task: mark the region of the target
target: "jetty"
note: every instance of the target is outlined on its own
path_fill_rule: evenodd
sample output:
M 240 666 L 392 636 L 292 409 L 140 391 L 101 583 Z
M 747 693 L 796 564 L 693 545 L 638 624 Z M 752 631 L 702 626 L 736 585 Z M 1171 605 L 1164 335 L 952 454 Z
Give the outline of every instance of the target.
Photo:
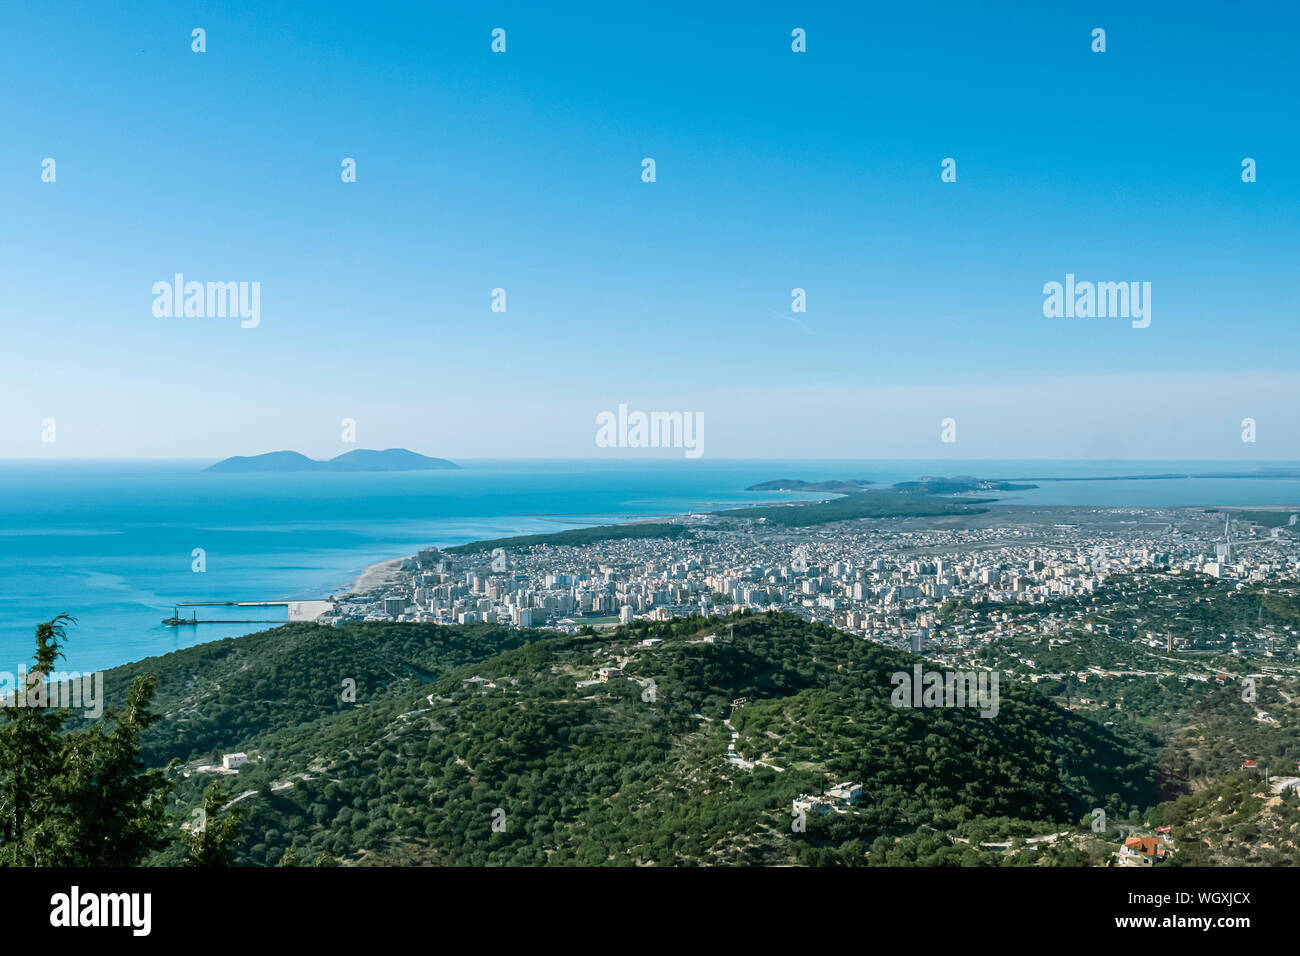
M 173 615 L 163 620 L 163 625 L 168 627 L 195 626 L 202 624 L 244 624 L 255 623 L 273 625 L 288 623 L 314 621 L 322 614 L 333 607 L 332 602 L 323 600 L 313 601 L 228 601 L 184 602 L 174 605 Z M 179 615 L 179 607 L 195 608 L 204 607 L 223 607 L 256 608 L 283 607 L 287 608 L 287 619 L 237 619 L 201 620 L 197 618 L 197 611 L 192 612 L 191 618 L 185 618 Z
M 197 611 L 188 619 L 179 616 L 178 608 L 174 607 L 173 617 L 163 619 L 162 624 L 169 627 L 188 626 L 196 626 L 202 624 L 225 624 L 238 623 L 243 624 L 252 623 L 281 624 L 285 621 L 265 619 L 237 619 L 203 620 L 197 619 Z

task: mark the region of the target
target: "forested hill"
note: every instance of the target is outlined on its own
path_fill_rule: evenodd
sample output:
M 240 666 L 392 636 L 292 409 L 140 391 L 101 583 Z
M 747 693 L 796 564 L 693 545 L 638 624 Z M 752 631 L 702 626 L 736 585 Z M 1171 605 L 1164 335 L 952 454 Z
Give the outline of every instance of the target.
M 479 625 L 356 624 L 337 629 L 300 624 L 184 650 L 108 673 L 107 689 L 120 695 L 130 674 L 152 669 L 160 678 L 157 706 L 167 717 L 147 732 L 147 758 L 158 766 L 178 757 L 190 770 L 227 752 L 246 751 L 253 761 L 225 779 L 246 815 L 241 859 L 250 864 L 274 864 L 291 844 L 300 862 L 499 864 L 592 864 L 989 862 L 988 855 L 949 839 L 996 817 L 1000 827 L 1073 826 L 1096 806 L 1118 816 L 1155 802 L 1148 749 L 1004 680 L 995 718 L 971 709 L 894 708 L 890 675 L 912 669 L 912 656 L 784 615 L 749 615 L 721 621 L 698 619 L 642 623 L 597 635 L 558 636 Z M 848 812 L 808 816 L 806 832 L 792 832 L 791 801 L 801 793 L 821 794 L 840 780 L 864 783 L 866 798 Z M 213 773 L 177 771 L 176 823 L 186 819 Z M 598 682 L 597 669 L 618 666 L 625 675 Z M 728 760 L 731 718 L 738 759 Z M 348 681 L 356 683 L 355 703 L 345 699 Z

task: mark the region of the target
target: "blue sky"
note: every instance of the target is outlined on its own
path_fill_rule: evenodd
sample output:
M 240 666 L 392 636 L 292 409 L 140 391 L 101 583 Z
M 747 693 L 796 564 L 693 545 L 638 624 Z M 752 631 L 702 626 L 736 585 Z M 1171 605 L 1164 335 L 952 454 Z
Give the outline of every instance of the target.
M 36 4 L 0 8 L 0 147 L 3 367 L 0 386 L 0 457 L 217 457 L 290 447 L 323 456 L 341 452 L 340 419 L 355 418 L 361 447 L 400 445 L 447 457 L 596 457 L 594 415 L 618 407 L 703 412 L 708 457 L 977 457 L 1300 458 L 1297 384 L 1300 220 L 1296 5 L 1022 3 L 1000 6 L 817 4 L 652 4 L 614 14 L 592 4 L 265 4 L 241 12 L 224 3 Z M 261 282 L 261 325 L 242 330 L 237 320 L 154 318 L 152 284 L 180 272 L 188 279 Z M 1065 277 L 1152 283 L 1152 322 L 1044 318 L 1042 285 Z M 941 418 L 957 419 L 957 444 L 939 444 Z M 790 312 L 791 288 L 807 289 L 807 313 Z M 1257 419 L 1258 443 L 1240 442 L 1242 418 Z M 940 183 L 942 158 L 956 158 L 958 182 Z M 357 159 L 358 182 L 340 182 L 342 158 Z M 1258 161 L 1258 183 L 1241 182 L 1242 158 Z M 192 28 L 207 30 L 207 53 L 190 52 Z M 1107 29 L 1107 52 L 1090 52 L 1092 28 Z M 494 27 L 507 30 L 507 53 L 489 51 Z M 792 28 L 807 30 L 807 53 L 790 51 Z M 42 158 L 57 160 L 57 182 L 41 183 Z M 657 182 L 641 182 L 641 158 L 656 159 Z M 507 290 L 507 312 L 489 310 L 495 287 Z M 44 419 L 56 420 L 57 441 L 40 442 Z

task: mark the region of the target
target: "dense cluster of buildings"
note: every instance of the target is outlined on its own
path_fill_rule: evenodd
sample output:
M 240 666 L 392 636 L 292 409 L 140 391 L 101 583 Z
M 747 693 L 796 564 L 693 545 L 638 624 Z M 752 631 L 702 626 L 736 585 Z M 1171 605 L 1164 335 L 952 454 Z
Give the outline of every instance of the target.
M 596 626 L 698 614 L 724 615 L 739 609 L 785 611 L 889 644 L 920 650 L 932 639 L 937 617 L 947 600 L 961 600 L 989 606 L 979 625 L 946 629 L 944 640 L 959 647 L 977 633 L 999 630 L 997 606 L 1089 595 L 1111 576 L 1145 569 L 1204 574 L 1245 583 L 1293 580 L 1300 575 L 1300 546 L 1290 530 L 1249 534 L 1236 542 L 1215 517 L 1142 509 L 1109 510 L 1105 521 L 1089 522 L 1072 511 L 999 526 L 916 529 L 907 521 L 867 520 L 804 529 L 764 528 L 761 523 L 696 515 L 678 519 L 692 534 L 678 538 L 626 538 L 579 546 L 536 545 L 497 553 L 456 554 L 431 549 L 405 560 L 398 583 L 375 593 L 345 595 L 323 620 L 386 620 L 457 624 L 481 622 L 572 631 L 586 623 Z

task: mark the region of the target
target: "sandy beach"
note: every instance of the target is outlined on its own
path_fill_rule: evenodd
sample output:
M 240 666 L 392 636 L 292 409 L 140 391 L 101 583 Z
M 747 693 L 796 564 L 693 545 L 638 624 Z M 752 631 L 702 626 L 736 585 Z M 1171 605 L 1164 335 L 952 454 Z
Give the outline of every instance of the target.
M 416 555 L 413 554 L 377 563 L 364 568 L 349 588 L 338 593 L 343 594 L 350 594 L 361 593 L 386 586 L 394 582 L 404 561 Z

